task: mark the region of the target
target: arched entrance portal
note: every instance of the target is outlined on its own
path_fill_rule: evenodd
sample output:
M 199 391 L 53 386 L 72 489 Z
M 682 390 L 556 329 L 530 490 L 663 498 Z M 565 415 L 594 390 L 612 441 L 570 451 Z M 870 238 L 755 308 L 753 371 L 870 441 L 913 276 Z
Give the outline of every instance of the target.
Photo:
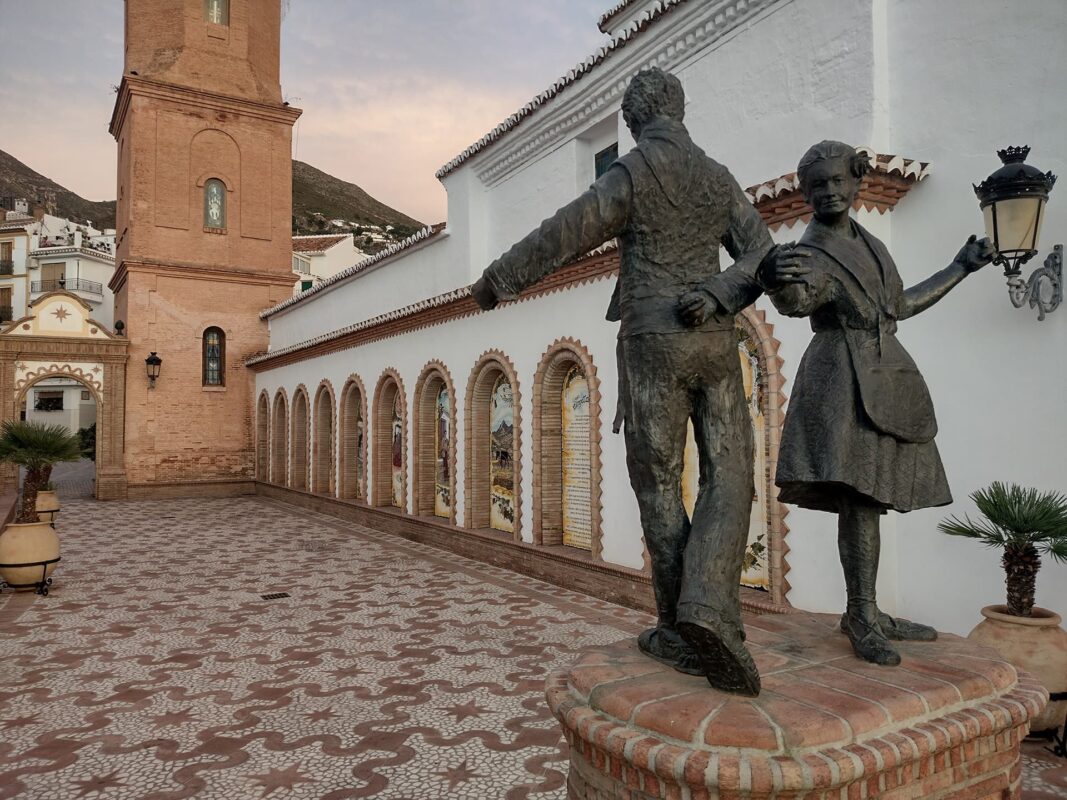
M 74 379 L 90 392 L 96 404 L 96 497 L 101 500 L 126 499 L 126 475 L 124 461 L 124 393 L 128 343 L 90 318 L 91 306 L 75 295 L 65 291 L 57 291 L 42 296 L 30 305 L 28 316 L 8 324 L 0 333 L 0 420 L 18 419 L 24 401 L 35 386 L 51 379 Z M 17 471 L 12 465 L 0 465 L 0 490 L 11 490 L 17 487 Z
M 85 454 L 81 461 L 56 464 L 49 480 L 64 499 L 95 497 L 95 469 L 99 448 L 99 440 L 96 436 L 98 412 L 100 408 L 100 398 L 94 385 L 68 374 L 55 373 L 38 377 L 22 386 L 16 400 L 20 418 L 36 423 L 63 427 L 80 438 Z

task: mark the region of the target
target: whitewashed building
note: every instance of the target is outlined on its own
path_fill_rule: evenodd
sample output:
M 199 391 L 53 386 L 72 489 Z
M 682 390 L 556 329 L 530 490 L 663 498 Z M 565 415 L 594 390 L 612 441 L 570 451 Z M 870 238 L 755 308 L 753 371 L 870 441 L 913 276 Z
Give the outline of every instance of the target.
M 294 294 L 298 294 L 311 288 L 315 285 L 364 259 L 368 255 L 356 246 L 354 234 L 321 234 L 319 235 L 296 235 L 292 236 L 293 258 L 293 270 L 298 276 L 294 289 Z
M 257 374 L 257 476 L 289 499 L 362 520 L 371 514 L 381 527 L 625 602 L 650 595 L 636 502 L 629 486 L 622 438 L 611 433 L 616 404 L 615 325 L 604 320 L 619 261 L 610 245 L 565 268 L 511 303 L 483 314 L 469 296 L 469 287 L 492 260 L 592 182 L 605 153 L 632 147 L 619 104 L 630 76 L 654 64 L 680 77 L 687 93 L 686 123 L 695 141 L 739 178 L 779 242 L 800 238 L 808 216 L 792 170 L 808 146 L 828 137 L 868 148 L 874 166 L 855 216 L 887 244 L 908 286 L 948 264 L 967 237 L 984 226 L 972 187 L 999 166 L 996 149 L 1030 144 L 1033 164 L 1060 174 L 1067 168 L 1064 37 L 1067 21 L 1062 0 L 1030 0 L 1017 8 L 985 0 L 633 0 L 611 9 L 600 22 L 610 42 L 439 171 L 448 193 L 448 219 L 268 310 L 271 351 L 248 362 Z M 885 519 L 880 600 L 886 610 L 965 634 L 979 619 L 979 608 L 1004 599 L 998 555 L 936 532 L 946 514 L 974 511 L 967 493 L 1000 479 L 1051 489 L 1064 489 L 1067 311 L 1039 321 L 1034 310 L 1013 308 L 997 266 L 968 279 L 932 310 L 902 325 L 900 335 L 930 384 L 940 422 L 939 445 L 956 503 Z M 739 356 L 747 365 L 757 446 L 754 540 L 768 548 L 746 578 L 745 604 L 839 611 L 845 604 L 833 516 L 779 505 L 772 482 L 778 439 L 793 377 L 811 335 L 807 320 L 784 319 L 764 298 L 738 317 Z M 1067 567 L 1049 563 L 1038 579 L 1038 602 L 1057 611 L 1067 610 Z M 1054 191 L 1047 207 L 1040 261 L 1067 236 L 1067 198 Z

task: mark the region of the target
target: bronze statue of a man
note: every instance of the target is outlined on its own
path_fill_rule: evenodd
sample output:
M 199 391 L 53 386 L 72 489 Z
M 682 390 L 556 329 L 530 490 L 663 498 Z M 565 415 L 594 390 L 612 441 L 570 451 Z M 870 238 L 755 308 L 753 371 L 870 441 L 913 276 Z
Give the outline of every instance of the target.
M 799 366 L 784 427 L 776 475 L 782 502 L 838 514 L 839 552 L 847 588 L 847 607 L 840 624 L 858 657 L 888 667 L 902 660 L 892 641 L 937 639 L 934 628 L 888 615 L 878 608 L 875 592 L 880 550 L 880 516 L 890 509 L 901 512 L 951 503 L 952 498 L 934 439 L 938 427 L 928 389 L 916 365 L 896 336 L 897 323 L 929 309 L 967 276 L 991 262 L 997 253 L 989 240 L 971 236 L 947 267 L 907 290 L 885 245 L 849 216 L 869 164 L 867 158 L 842 142 L 823 141 L 808 149 L 797 168 L 802 191 L 815 215 L 798 244 L 776 246 L 757 272 L 777 310 L 789 316 L 810 318 L 814 335 Z
M 759 674 L 744 644 L 739 587 L 753 492 L 753 443 L 734 331 L 734 315 L 761 294 L 754 272 L 772 244 L 766 226 L 729 172 L 694 144 L 683 124 L 684 92 L 676 77 L 654 68 L 639 72 L 628 85 L 622 105 L 623 116 L 638 145 L 616 161 L 584 194 L 560 210 L 488 267 L 471 291 L 482 309 L 489 309 L 612 238 L 618 237 L 621 259 L 619 279 L 607 318 L 619 322 L 620 407 L 624 418 L 628 471 L 639 505 L 644 536 L 650 554 L 658 617 L 657 627 L 641 633 L 638 644 L 643 653 L 685 672 L 705 675 L 713 687 L 754 696 L 760 688 Z M 693 423 L 699 455 L 699 492 L 691 523 L 682 505 L 681 478 L 688 420 Z M 724 246 L 737 263 L 720 272 L 719 247 Z

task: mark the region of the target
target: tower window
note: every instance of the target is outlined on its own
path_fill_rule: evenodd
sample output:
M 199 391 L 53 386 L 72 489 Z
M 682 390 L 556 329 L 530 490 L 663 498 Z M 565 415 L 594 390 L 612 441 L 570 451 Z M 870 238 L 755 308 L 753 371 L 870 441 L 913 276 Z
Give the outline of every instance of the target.
M 205 21 L 215 24 L 224 25 L 229 25 L 229 0 L 204 0 L 204 17 Z
M 203 337 L 203 386 L 224 386 L 225 355 L 225 334 L 220 328 L 212 327 L 205 330 Z
M 210 179 L 205 183 L 204 196 L 204 227 L 220 231 L 226 229 L 226 186 L 220 179 Z

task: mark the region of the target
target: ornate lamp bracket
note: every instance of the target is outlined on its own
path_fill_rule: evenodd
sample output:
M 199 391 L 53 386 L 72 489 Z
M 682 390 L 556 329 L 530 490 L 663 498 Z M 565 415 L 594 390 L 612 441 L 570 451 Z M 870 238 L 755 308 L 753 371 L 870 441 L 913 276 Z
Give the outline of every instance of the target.
M 1057 244 L 1045 260 L 1043 266 L 1035 270 L 1026 281 L 1020 275 L 1009 276 L 1008 281 L 1008 295 L 1015 308 L 1021 308 L 1028 303 L 1030 308 L 1038 308 L 1038 321 L 1043 321 L 1047 315 L 1057 309 L 1063 300 L 1062 270 L 1063 266 L 1063 244 Z

